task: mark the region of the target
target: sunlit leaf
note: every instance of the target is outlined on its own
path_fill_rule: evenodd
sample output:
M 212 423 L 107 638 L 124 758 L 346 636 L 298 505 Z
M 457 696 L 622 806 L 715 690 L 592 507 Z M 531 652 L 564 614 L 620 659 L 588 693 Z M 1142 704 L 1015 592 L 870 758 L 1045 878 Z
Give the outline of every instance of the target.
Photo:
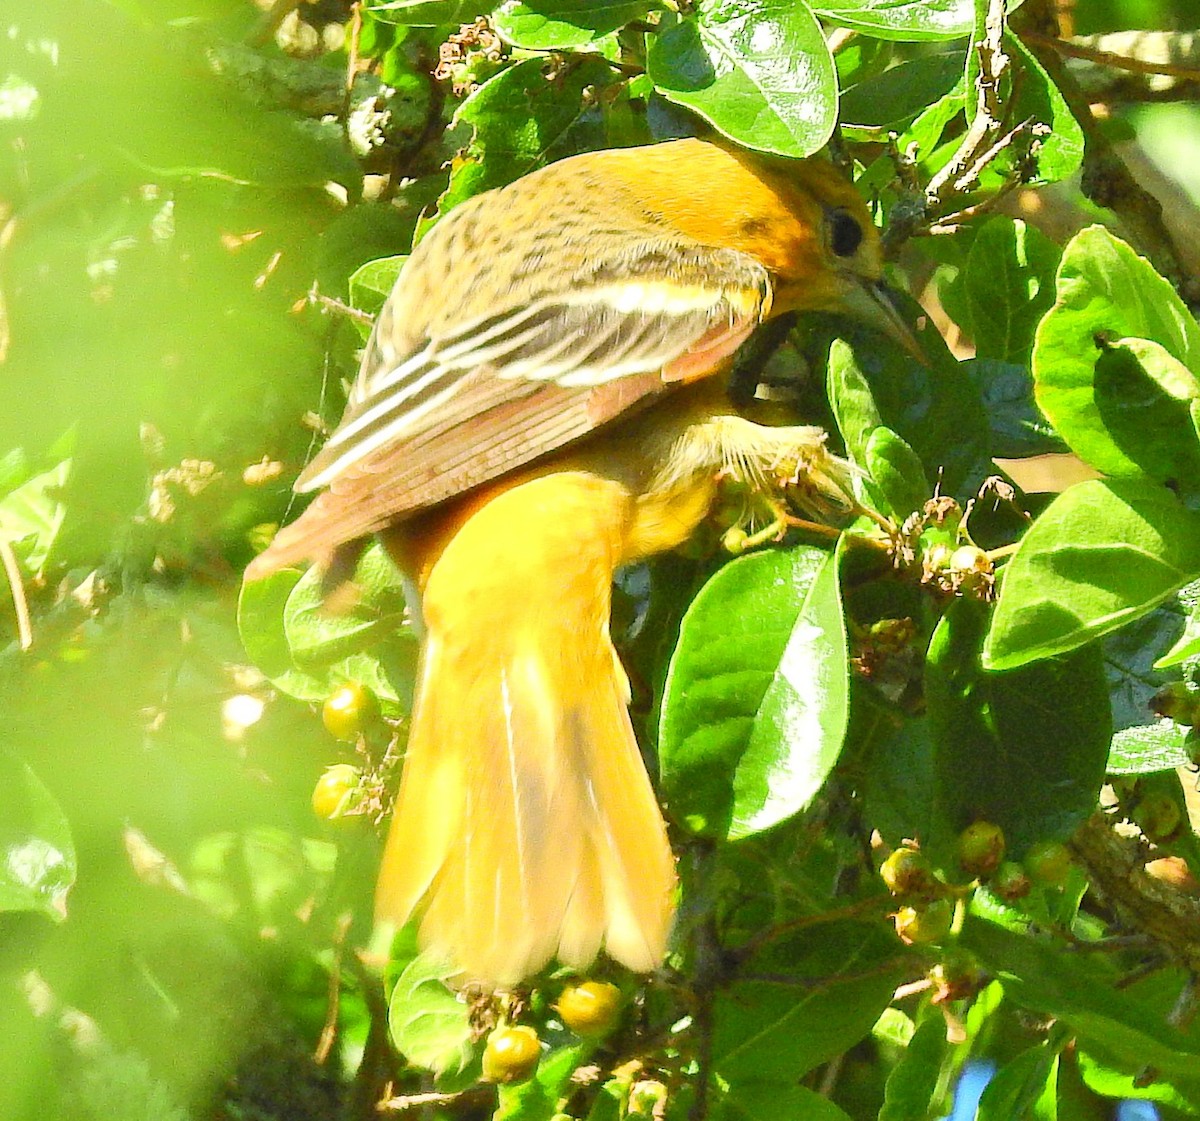
M 1146 614 L 1200 574 L 1200 514 L 1184 508 L 1168 490 L 1147 482 L 1114 479 L 1083 481 L 1062 494 L 1036 519 L 1005 569 L 1000 596 L 984 652 L 984 664 L 991 669 L 1005 669 L 1076 648 Z
M 698 113 L 730 138 L 748 147 L 794 157 L 808 156 L 828 140 L 836 120 L 837 86 L 833 61 L 818 22 L 804 5 L 785 0 L 700 0 L 693 12 L 672 21 L 667 19 L 650 41 L 646 68 L 659 94 Z
M 0 751 L 0 903 L 0 911 L 36 911 L 58 921 L 67 915 L 67 896 L 77 876 L 76 855 L 69 824 L 57 800 L 28 765 L 5 751 Z

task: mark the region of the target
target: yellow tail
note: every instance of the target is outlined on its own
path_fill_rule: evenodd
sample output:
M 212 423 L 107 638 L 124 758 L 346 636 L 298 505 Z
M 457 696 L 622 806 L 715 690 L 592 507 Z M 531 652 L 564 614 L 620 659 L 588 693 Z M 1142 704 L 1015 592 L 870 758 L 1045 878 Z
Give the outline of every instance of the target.
M 470 979 L 501 986 L 515 984 L 556 958 L 581 970 L 602 950 L 634 971 L 649 971 L 661 963 L 673 914 L 675 873 L 665 827 L 636 743 L 627 710 L 629 686 L 607 632 L 612 574 L 622 557 L 634 503 L 624 486 L 580 472 L 560 472 L 521 483 L 480 505 L 452 537 L 429 571 L 422 594 L 426 635 L 402 782 L 379 879 L 376 918 L 399 925 L 419 911 L 421 945 L 449 958 Z

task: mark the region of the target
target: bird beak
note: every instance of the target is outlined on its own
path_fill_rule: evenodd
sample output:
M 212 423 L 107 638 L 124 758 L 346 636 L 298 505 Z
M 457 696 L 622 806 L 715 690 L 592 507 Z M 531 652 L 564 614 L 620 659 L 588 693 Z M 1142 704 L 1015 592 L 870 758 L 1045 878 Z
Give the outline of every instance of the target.
M 859 280 L 843 297 L 840 310 L 897 342 L 912 356 L 926 366 L 928 361 L 908 323 L 903 319 L 893 301 L 891 292 L 884 283 L 877 281 Z

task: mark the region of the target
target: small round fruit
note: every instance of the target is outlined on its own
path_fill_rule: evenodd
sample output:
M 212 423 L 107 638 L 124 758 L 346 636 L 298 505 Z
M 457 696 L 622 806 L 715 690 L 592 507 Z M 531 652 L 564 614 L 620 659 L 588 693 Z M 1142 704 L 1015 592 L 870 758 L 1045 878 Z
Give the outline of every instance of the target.
M 940 887 L 928 862 L 921 852 L 908 846 L 902 846 L 892 852 L 884 861 L 880 868 L 880 876 L 891 894 L 898 896 L 915 896 L 936 895 Z
M 616 1025 L 620 1014 L 621 994 L 617 986 L 606 982 L 589 981 L 564 989 L 555 1006 L 564 1024 L 579 1036 L 596 1037 L 607 1035 Z
M 1059 841 L 1042 841 L 1034 844 L 1028 851 L 1024 860 L 1024 866 L 1032 881 L 1045 886 L 1060 888 L 1064 886 L 1074 865 L 1070 850 Z
M 1167 841 L 1177 832 L 1183 820 L 1183 816 L 1178 802 L 1167 793 L 1160 791 L 1151 791 L 1139 800 L 1133 809 L 1131 818 L 1150 842 L 1157 843 Z
M 354 681 L 338 687 L 324 703 L 322 710 L 322 720 L 328 731 L 338 740 L 352 740 L 362 729 L 368 717 L 374 711 L 373 698 L 366 688 Z
M 1030 878 L 1022 865 L 1014 861 L 1004 861 L 990 879 L 990 886 L 995 893 L 1007 901 L 1016 901 L 1028 895 L 1032 886 Z
M 894 917 L 896 932 L 903 941 L 910 944 L 927 944 L 941 940 L 950 932 L 953 919 L 953 907 L 949 900 L 940 898 L 918 908 L 910 906 L 901 907 Z
M 316 815 L 325 820 L 334 820 L 344 817 L 359 801 L 361 773 L 356 767 L 345 763 L 329 766 L 314 786 L 311 798 L 312 807 Z
M 961 832 L 957 844 L 957 853 L 960 866 L 971 876 L 984 877 L 995 871 L 1003 860 L 1006 846 L 1003 832 L 999 826 L 987 821 L 976 821 Z
M 540 1056 L 540 1040 L 535 1030 L 525 1025 L 503 1025 L 494 1029 L 488 1037 L 483 1054 L 482 1065 L 483 1078 L 488 1081 L 505 1084 L 522 1081 L 530 1077 L 536 1069 Z

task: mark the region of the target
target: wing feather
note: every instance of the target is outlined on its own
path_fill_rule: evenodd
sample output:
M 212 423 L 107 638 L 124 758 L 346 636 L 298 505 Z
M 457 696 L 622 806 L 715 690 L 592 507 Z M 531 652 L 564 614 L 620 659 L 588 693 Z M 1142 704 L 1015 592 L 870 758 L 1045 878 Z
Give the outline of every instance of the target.
M 253 567 L 258 575 L 306 557 L 327 559 L 337 547 L 531 463 L 586 435 L 621 412 L 648 402 L 676 381 L 709 372 L 749 334 L 770 305 L 770 282 L 764 267 L 748 255 L 682 241 L 648 240 L 643 236 L 560 291 L 543 291 L 440 330 L 405 327 L 397 318 L 412 310 L 404 272 L 378 320 L 340 426 L 296 482 L 298 492 L 327 488 L 294 524 L 285 528 Z M 426 308 L 422 322 L 434 322 Z

